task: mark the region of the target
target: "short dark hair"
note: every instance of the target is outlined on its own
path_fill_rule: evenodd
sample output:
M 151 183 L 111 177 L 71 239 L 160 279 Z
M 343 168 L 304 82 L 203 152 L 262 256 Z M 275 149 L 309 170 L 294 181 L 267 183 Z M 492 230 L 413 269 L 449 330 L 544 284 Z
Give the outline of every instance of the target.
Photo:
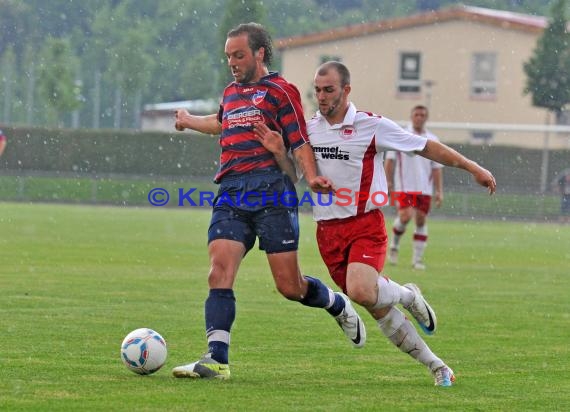
M 350 84 L 350 73 L 348 69 L 345 65 L 340 62 L 336 61 L 327 61 L 318 67 L 317 74 L 321 76 L 326 75 L 330 69 L 335 69 L 340 76 L 341 87 L 343 87 Z
M 250 49 L 254 52 L 258 51 L 259 49 L 263 47 L 265 52 L 263 62 L 268 66 L 272 63 L 273 53 L 272 39 L 268 31 L 260 24 L 253 22 L 245 23 L 239 25 L 228 32 L 227 37 L 236 37 L 244 34 L 248 34 L 248 42 Z
M 423 105 L 419 104 L 421 105 L 417 105 L 412 108 L 411 113 L 415 112 L 417 110 L 425 110 L 427 115 L 429 115 L 429 111 L 427 107 L 428 106 Z

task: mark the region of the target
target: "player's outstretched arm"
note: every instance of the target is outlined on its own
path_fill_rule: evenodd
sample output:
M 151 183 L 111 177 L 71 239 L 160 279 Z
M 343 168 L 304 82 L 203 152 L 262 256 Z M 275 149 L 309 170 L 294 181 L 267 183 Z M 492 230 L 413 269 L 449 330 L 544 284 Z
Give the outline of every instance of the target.
M 288 155 L 281 135 L 277 132 L 273 131 L 265 124 L 261 123 L 254 124 L 254 132 L 259 141 L 263 144 L 266 149 L 273 153 L 279 166 L 283 172 L 287 174 L 294 182 L 298 182 L 298 174 L 295 165 Z M 293 151 L 295 157 L 296 163 L 300 167 L 301 171 L 300 175 L 304 175 L 305 179 L 312 190 L 316 192 L 328 193 L 333 190 L 332 182 L 324 176 L 317 176 L 316 167 L 313 150 L 309 144 L 306 144 Z
M 299 165 L 307 183 L 313 192 L 325 193 L 334 192 L 334 188 L 332 182 L 326 177 L 317 175 L 317 171 L 314 154 L 310 144 L 307 143 L 293 151 L 297 164 Z
M 393 192 L 394 188 L 394 178 L 395 162 L 392 158 L 387 158 L 384 162 L 384 166 L 387 182 L 388 188 L 388 192 Z
M 218 121 L 217 115 L 215 114 L 200 116 L 190 114 L 187 110 L 180 109 L 176 111 L 176 117 L 175 126 L 176 130 L 181 131 L 188 129 L 195 130 L 207 134 L 217 135 L 221 133 L 221 125 Z
M 472 174 L 476 182 L 482 186 L 487 187 L 490 195 L 496 192 L 496 182 L 494 177 L 491 172 L 444 144 L 433 140 L 428 140 L 423 150 L 418 152 L 419 155 L 447 166 L 455 167 L 463 169 Z
M 298 180 L 296 169 L 292 159 L 288 155 L 282 136 L 278 132 L 270 130 L 268 126 L 263 123 L 256 123 L 253 127 L 256 138 L 262 143 L 265 148 L 273 154 L 282 172 L 288 175 L 295 184 Z
M 443 194 L 443 177 L 442 168 L 433 168 L 432 173 L 433 185 L 435 190 L 435 194 L 434 196 L 436 207 L 441 207 L 443 200 L 444 195 Z

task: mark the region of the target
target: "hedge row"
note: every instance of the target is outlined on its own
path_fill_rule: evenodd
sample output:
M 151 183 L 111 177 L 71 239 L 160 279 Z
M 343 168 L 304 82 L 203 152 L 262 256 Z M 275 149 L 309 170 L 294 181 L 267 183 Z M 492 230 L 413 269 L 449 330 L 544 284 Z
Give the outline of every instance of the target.
M 0 159 L 0 169 L 16 172 L 53 172 L 87 174 L 103 174 L 166 175 L 179 176 L 184 175 L 213 176 L 218 167 L 219 150 L 216 137 L 184 133 L 171 134 L 167 133 L 106 130 L 71 129 L 18 128 L 2 127 L 8 141 L 6 151 Z
M 37 172 L 92 174 L 122 174 L 144 176 L 194 176 L 213 177 L 218 167 L 219 149 L 216 137 L 195 134 L 122 131 L 111 130 L 21 128 L 1 127 L 8 138 L 8 146 L 0 161 L 0 169 L 13 174 Z M 511 147 L 460 145 L 453 145 L 456 149 L 494 172 L 500 188 L 512 191 L 529 193 L 539 191 L 541 174 L 542 150 Z M 550 151 L 548 181 L 551 182 L 560 171 L 570 167 L 570 150 Z M 445 186 L 471 188 L 474 184 L 466 173 L 452 168 L 445 168 Z

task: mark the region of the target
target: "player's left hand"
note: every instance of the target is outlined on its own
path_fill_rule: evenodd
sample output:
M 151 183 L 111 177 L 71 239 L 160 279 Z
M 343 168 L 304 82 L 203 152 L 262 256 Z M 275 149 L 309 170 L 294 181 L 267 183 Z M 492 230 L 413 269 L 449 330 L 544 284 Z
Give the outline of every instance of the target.
M 435 195 L 435 204 L 437 208 L 440 208 L 442 204 L 443 200 L 443 194 L 440 192 L 436 192 Z
M 175 129 L 179 131 L 184 131 L 187 127 L 186 123 L 189 117 L 190 117 L 190 113 L 187 110 L 183 109 L 178 109 L 175 113 Z
M 484 187 L 487 187 L 490 195 L 494 194 L 496 190 L 496 181 L 494 177 L 491 172 L 486 169 L 481 167 L 482 166 L 477 165 L 477 169 L 473 173 L 474 178 L 477 183 Z
M 316 176 L 315 178 L 307 182 L 312 191 L 314 192 L 326 194 L 330 193 L 334 193 L 335 189 L 334 188 L 331 180 L 323 176 Z
M 281 135 L 277 132 L 270 129 L 266 124 L 262 123 L 256 123 L 253 125 L 253 129 L 255 136 L 262 144 L 266 149 L 275 155 L 283 154 L 287 150 L 284 143 Z

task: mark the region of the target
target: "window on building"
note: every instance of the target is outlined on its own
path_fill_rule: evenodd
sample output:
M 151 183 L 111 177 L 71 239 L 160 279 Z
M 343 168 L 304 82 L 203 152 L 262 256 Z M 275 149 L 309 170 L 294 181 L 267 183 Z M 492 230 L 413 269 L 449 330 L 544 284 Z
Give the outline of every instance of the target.
M 496 96 L 497 89 L 496 78 L 497 57 L 496 53 L 490 52 L 473 53 L 472 60 L 471 93 L 471 97 L 480 97 L 487 98 Z
M 399 76 L 398 83 L 398 93 L 417 94 L 421 92 L 421 56 L 419 52 L 404 52 L 400 54 Z
M 471 132 L 471 140 L 473 143 L 486 144 L 491 142 L 493 138 L 493 132 L 489 131 L 479 130 L 475 130 Z

